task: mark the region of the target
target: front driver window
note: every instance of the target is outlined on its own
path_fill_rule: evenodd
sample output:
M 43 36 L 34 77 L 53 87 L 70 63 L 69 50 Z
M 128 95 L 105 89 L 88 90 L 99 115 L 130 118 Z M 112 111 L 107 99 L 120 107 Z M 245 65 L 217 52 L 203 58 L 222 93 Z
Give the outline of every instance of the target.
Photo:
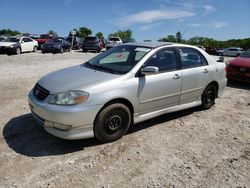
M 164 49 L 157 52 L 152 56 L 148 59 L 144 65 L 144 67 L 149 66 L 153 66 L 158 67 L 160 73 L 161 72 L 166 72 L 176 70 L 177 63 L 174 49 L 168 48 L 166 49 Z

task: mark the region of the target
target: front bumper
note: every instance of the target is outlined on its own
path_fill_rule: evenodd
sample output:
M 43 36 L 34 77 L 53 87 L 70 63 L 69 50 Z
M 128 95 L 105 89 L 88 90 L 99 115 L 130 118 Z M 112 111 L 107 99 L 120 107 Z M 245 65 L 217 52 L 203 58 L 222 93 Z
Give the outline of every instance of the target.
M 250 75 L 249 71 L 248 73 L 239 73 L 231 72 L 227 72 L 227 78 L 229 79 L 243 82 L 250 83 Z
M 8 53 L 6 54 L 11 53 L 15 53 L 15 47 L 10 48 L 12 47 L 0 46 L 0 52 L 1 54 Z
M 97 114 L 102 107 L 102 105 L 89 106 L 77 105 L 73 106 L 69 106 L 51 105 L 46 102 L 41 102 L 36 99 L 31 91 L 29 94 L 29 103 L 30 109 L 35 120 L 41 125 L 42 125 L 47 132 L 57 137 L 70 140 L 81 139 L 89 138 L 94 137 L 93 126 L 95 118 Z M 64 130 L 57 128 L 57 124 L 62 125 L 70 126 L 71 128 Z

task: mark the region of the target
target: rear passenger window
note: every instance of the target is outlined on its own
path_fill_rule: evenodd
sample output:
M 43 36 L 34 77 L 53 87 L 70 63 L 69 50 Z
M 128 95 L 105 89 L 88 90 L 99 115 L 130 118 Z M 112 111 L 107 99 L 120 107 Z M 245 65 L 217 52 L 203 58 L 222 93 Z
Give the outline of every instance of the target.
M 161 72 L 166 72 L 176 70 L 177 63 L 174 49 L 168 48 L 166 49 L 164 49 L 157 52 L 147 60 L 147 62 L 143 65 L 146 66 L 153 66 L 158 67 L 160 73 Z
M 191 48 L 179 48 L 179 50 L 181 61 L 181 65 L 182 69 L 185 69 L 197 67 L 209 65 L 208 64 L 206 60 L 202 54 L 196 50 Z

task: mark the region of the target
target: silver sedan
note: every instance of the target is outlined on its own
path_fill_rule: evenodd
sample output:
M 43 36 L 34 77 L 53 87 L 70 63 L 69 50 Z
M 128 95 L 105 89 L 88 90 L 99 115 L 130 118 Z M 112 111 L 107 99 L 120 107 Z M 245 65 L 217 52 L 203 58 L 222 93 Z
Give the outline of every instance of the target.
M 204 51 L 196 47 L 187 45 L 167 43 L 131 43 L 118 46 L 100 54 L 87 62 L 80 65 L 60 70 L 49 74 L 40 79 L 29 94 L 29 105 L 34 118 L 46 131 L 58 137 L 65 139 L 80 139 L 94 137 L 104 142 L 108 142 L 116 140 L 122 137 L 126 132 L 130 125 L 138 123 L 160 115 L 201 105 L 205 110 L 214 105 L 215 99 L 222 94 L 227 82 L 225 70 L 225 64 L 216 62 L 213 58 Z

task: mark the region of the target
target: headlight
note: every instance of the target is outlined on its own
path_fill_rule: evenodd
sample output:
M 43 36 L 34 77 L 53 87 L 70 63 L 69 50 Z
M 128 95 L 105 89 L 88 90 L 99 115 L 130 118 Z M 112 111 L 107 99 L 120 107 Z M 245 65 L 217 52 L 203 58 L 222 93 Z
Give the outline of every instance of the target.
M 12 46 L 11 44 L 10 48 L 14 48 L 13 44 Z
M 64 105 L 74 105 L 79 104 L 85 102 L 88 98 L 89 94 L 87 92 L 79 91 L 68 91 L 66 92 L 60 93 L 53 95 L 52 96 L 50 100 L 48 102 L 49 104 Z

